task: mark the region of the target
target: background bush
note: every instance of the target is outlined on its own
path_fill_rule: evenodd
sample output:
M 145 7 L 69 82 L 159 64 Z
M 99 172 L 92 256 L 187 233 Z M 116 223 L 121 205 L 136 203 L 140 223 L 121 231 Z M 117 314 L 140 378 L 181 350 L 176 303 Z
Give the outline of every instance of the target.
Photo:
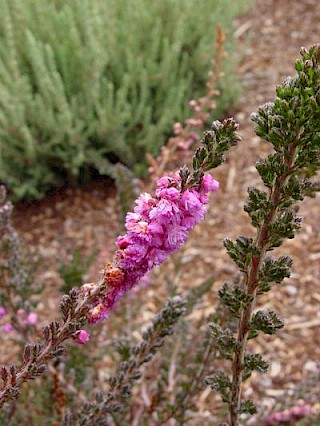
M 157 153 L 175 120 L 183 120 L 188 100 L 204 92 L 204 84 L 213 54 L 215 30 L 218 23 L 229 32 L 228 50 L 232 51 L 231 34 L 231 21 L 248 3 L 229 0 L 163 0 L 159 2 L 146 0 L 49 0 L 44 2 L 35 0 L 0 0 L 1 11 L 0 18 L 0 180 L 7 185 L 16 198 L 41 196 L 49 187 L 86 181 L 101 158 L 119 160 L 139 172 L 143 166 L 145 152 Z M 223 82 L 220 111 L 236 98 L 237 91 L 229 61 L 226 77 Z

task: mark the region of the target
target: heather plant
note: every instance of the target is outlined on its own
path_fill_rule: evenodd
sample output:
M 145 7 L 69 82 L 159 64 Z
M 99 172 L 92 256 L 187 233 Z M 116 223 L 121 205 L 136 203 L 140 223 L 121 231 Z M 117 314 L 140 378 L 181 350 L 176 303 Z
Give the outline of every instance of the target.
M 160 264 L 173 252 L 182 246 L 192 228 L 203 219 L 208 201 L 208 193 L 217 191 L 218 183 L 206 172 L 223 161 L 223 153 L 238 142 L 239 137 L 235 134 L 236 124 L 230 119 L 223 122 L 214 122 L 211 131 L 205 133 L 202 146 L 197 151 L 193 160 L 193 171 L 184 166 L 175 176 L 166 176 L 158 180 L 155 196 L 145 193 L 138 198 L 133 212 L 126 216 L 126 234 L 117 238 L 118 249 L 114 263 L 107 263 L 98 282 L 85 284 L 80 289 L 74 288 L 61 299 L 60 308 L 62 318 L 58 321 L 54 321 L 42 329 L 42 339 L 34 343 L 25 345 L 22 364 L 9 367 L 2 367 L 1 374 L 3 385 L 0 397 L 2 406 L 5 402 L 17 397 L 22 384 L 40 375 L 45 371 L 48 361 L 64 354 L 63 342 L 72 338 L 79 344 L 85 344 L 89 338 L 89 333 L 82 328 L 86 323 L 94 324 L 107 318 L 119 299 L 137 284 L 144 275 L 155 266 Z
M 36 260 L 28 250 L 26 245 L 21 239 L 12 224 L 12 204 L 6 200 L 6 190 L 1 185 L 0 190 L 0 319 L 2 322 L 2 332 L 7 333 L 17 331 L 26 338 L 30 329 L 36 325 L 37 321 L 37 315 L 34 311 L 36 307 L 37 303 L 33 296 L 41 292 L 41 287 L 34 281 L 34 273 L 36 269 Z
M 224 79 L 225 75 L 222 70 L 223 64 L 227 57 L 227 53 L 225 49 L 226 41 L 226 34 L 218 24 L 216 32 L 215 45 L 215 57 L 211 61 L 211 66 L 206 84 L 206 95 L 189 101 L 189 107 L 192 115 L 188 117 L 183 124 L 176 122 L 173 127 L 174 136 L 170 137 L 165 145 L 161 149 L 160 155 L 155 159 L 150 153 L 147 153 L 147 158 L 149 165 L 149 183 L 153 184 L 156 179 L 161 177 L 164 173 L 177 168 L 177 164 L 190 161 L 194 147 L 199 143 L 200 137 L 199 131 L 205 127 L 214 110 L 217 108 L 216 98 L 222 94 L 217 89 L 220 83 Z
M 227 50 L 231 54 L 224 66 L 228 71 L 220 85 L 221 99 L 218 114 L 236 100 L 239 89 L 233 72 L 235 59 L 231 31 L 233 17 L 248 7 L 249 1 L 238 2 L 215 0 L 191 1 L 187 0 L 152 2 L 146 0 L 70 1 L 51 0 L 45 3 L 34 0 L 1 0 L 0 31 L 0 179 L 16 198 L 39 198 L 50 188 L 87 182 L 97 170 L 101 159 L 121 162 L 139 174 L 145 169 L 145 153 L 157 155 L 170 129 L 173 120 L 182 120 L 186 113 L 185 100 L 198 95 L 205 83 L 207 67 L 211 57 L 215 29 L 218 23 L 226 29 L 228 36 Z
M 318 366 L 305 378 L 299 382 L 292 388 L 285 391 L 283 395 L 279 397 L 272 402 L 264 406 L 262 410 L 250 419 L 248 425 L 262 424 L 263 426 L 284 425 L 296 424 L 299 419 L 300 421 L 299 425 L 306 426 L 312 424 L 316 425 L 319 424 L 320 418 L 319 416 L 318 397 L 320 389 L 320 372 Z
M 257 301 L 261 295 L 270 291 L 274 285 L 278 285 L 290 275 L 292 260 L 289 256 L 271 257 L 268 252 L 282 245 L 286 239 L 292 239 L 301 226 L 301 219 L 298 215 L 298 202 L 303 200 L 306 196 L 314 196 L 320 184 L 309 179 L 315 175 L 320 165 L 320 45 L 301 50 L 302 58 L 296 61 L 295 66 L 297 73 L 294 77 L 288 77 L 276 90 L 276 99 L 259 108 L 257 113 L 252 115 L 252 119 L 256 124 L 256 134 L 272 145 L 273 150 L 267 157 L 259 160 L 256 167 L 265 189 L 253 187 L 248 189 L 248 198 L 244 208 L 256 230 L 255 237 L 240 236 L 234 241 L 225 238 L 224 245 L 230 257 L 238 267 L 242 278 L 232 283 L 225 283 L 219 293 L 220 299 L 236 322 L 236 326 L 232 329 L 223 327 L 214 322 L 210 324 L 211 333 L 220 343 L 220 352 L 231 364 L 230 374 L 220 370 L 206 379 L 209 386 L 220 392 L 223 401 L 228 404 L 230 426 L 238 425 L 241 413 L 255 414 L 256 408 L 252 401 L 242 399 L 241 394 L 242 383 L 250 377 L 253 371 L 264 373 L 268 370 L 268 363 L 260 353 L 251 352 L 253 346 L 249 342 L 261 333 L 272 335 L 284 326 L 284 322 L 273 310 L 256 310 Z
M 284 255 L 275 260 L 268 253 L 289 238 L 293 238 L 301 223 L 296 204 L 306 196 L 314 196 L 320 185 L 313 179 L 320 164 L 320 97 L 320 46 L 313 46 L 309 50 L 301 49 L 302 58 L 294 64 L 298 75 L 288 79 L 277 88 L 275 101 L 260 108 L 253 118 L 257 125 L 256 133 L 272 145 L 273 150 L 267 158 L 258 161 L 257 170 L 266 188 L 248 188 L 249 195 L 245 208 L 256 231 L 255 238 L 240 236 L 234 242 L 227 238 L 224 243 L 229 255 L 240 269 L 233 282 L 225 283 L 219 293 L 220 299 L 215 312 L 204 316 L 193 323 L 190 315 L 196 303 L 212 288 L 212 278 L 182 297 L 176 295 L 176 284 L 170 285 L 172 297 L 137 340 L 136 334 L 119 336 L 112 345 L 118 365 L 98 393 L 79 394 L 67 408 L 62 389 L 77 393 L 67 379 L 54 371 L 56 410 L 63 425 L 90 424 L 194 424 L 198 421 L 192 415 L 197 403 L 197 398 L 206 384 L 219 391 L 226 406 L 229 425 L 238 425 L 256 411 L 253 401 L 243 401 L 241 394 L 242 383 L 250 377 L 253 371 L 266 372 L 268 364 L 260 354 L 249 352 L 251 342 L 259 334 L 273 334 L 283 326 L 283 321 L 272 311 L 257 309 L 257 299 L 290 274 L 291 259 Z M 207 172 L 223 163 L 225 151 L 238 143 L 237 124 L 231 119 L 213 122 L 211 130 L 204 132 L 201 142 L 192 159 L 192 169 L 185 166 L 176 174 L 159 178 L 154 194 L 144 193 L 137 198 L 132 211 L 127 214 L 123 234 L 116 239 L 117 249 L 113 261 L 106 263 L 98 281 L 74 288 L 62 298 L 60 305 L 61 318 L 44 327 L 38 340 L 26 344 L 21 364 L 1 367 L 2 387 L 0 391 L 0 402 L 5 412 L 18 397 L 22 385 L 43 374 L 52 359 L 59 364 L 65 353 L 67 339 L 86 347 L 95 336 L 95 330 L 109 318 L 124 295 L 137 288 L 150 271 L 182 247 L 192 228 L 203 219 L 207 208 L 209 193 L 215 193 L 220 185 Z M 307 415 L 312 403 L 310 399 L 279 409 L 268 417 L 258 417 L 265 423 L 294 420 Z M 135 385 L 147 370 L 152 378 L 150 385 L 143 382 L 141 396 L 144 402 L 134 411 L 137 398 Z M 212 414 L 208 424 L 217 424 L 217 416 L 223 421 L 223 415 Z M 169 336 L 175 331 L 174 340 Z M 5 217 L 6 209 L 0 211 Z M 92 326 L 89 337 L 88 326 Z

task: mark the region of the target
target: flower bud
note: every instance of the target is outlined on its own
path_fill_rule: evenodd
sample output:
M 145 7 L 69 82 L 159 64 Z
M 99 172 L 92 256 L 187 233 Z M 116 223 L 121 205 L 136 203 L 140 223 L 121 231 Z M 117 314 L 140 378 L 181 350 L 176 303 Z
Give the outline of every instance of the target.
M 30 312 L 28 316 L 27 317 L 27 323 L 32 326 L 35 326 L 37 322 L 37 320 L 38 318 L 36 313 L 34 312 Z
M 75 333 L 74 332 L 73 338 L 75 342 L 82 345 L 88 342 L 89 338 L 89 333 L 87 331 L 83 330 L 80 330 Z
M 12 332 L 14 329 L 12 325 L 10 324 L 12 323 L 6 323 L 2 326 L 2 330 L 4 333 L 8 333 L 7 334 Z

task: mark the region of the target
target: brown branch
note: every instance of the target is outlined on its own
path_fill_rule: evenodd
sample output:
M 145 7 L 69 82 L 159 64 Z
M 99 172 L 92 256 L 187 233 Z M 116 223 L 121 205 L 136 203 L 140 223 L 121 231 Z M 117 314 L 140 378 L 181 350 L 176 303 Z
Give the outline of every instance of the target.
M 1 375 L 3 382 L 3 386 L 0 390 L 0 409 L 5 402 L 18 397 L 20 388 L 22 384 L 42 374 L 46 369 L 48 361 L 61 354 L 63 350 L 61 344 L 65 341 L 73 337 L 74 333 L 82 327 L 88 322 L 87 315 L 90 303 L 97 298 L 106 294 L 106 289 L 108 284 L 106 275 L 103 274 L 90 293 L 86 295 L 82 295 L 78 289 L 73 289 L 69 294 L 62 297 L 60 306 L 66 306 L 69 310 L 67 317 L 62 319 L 62 325 L 56 321 L 43 328 L 43 339 L 33 344 L 27 344 L 24 349 L 23 362 L 20 366 L 1 367 Z

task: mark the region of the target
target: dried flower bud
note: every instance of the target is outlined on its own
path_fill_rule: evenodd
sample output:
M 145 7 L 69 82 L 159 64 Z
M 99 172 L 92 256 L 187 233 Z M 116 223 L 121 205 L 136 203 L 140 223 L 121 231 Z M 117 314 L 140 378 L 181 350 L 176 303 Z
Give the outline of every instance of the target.
M 85 297 L 85 296 L 89 296 L 91 294 L 95 287 L 96 286 L 95 283 L 91 282 L 93 283 L 87 283 L 83 284 L 81 288 L 80 289 L 81 295 Z
M 104 275 L 107 281 L 109 287 L 119 287 L 123 284 L 124 280 L 124 273 L 120 268 L 116 267 L 111 263 L 110 262 L 106 264 L 104 271 Z
M 107 318 L 107 308 L 103 303 L 99 303 L 92 309 L 91 310 L 88 315 L 88 319 L 89 323 L 94 324 L 102 320 Z

